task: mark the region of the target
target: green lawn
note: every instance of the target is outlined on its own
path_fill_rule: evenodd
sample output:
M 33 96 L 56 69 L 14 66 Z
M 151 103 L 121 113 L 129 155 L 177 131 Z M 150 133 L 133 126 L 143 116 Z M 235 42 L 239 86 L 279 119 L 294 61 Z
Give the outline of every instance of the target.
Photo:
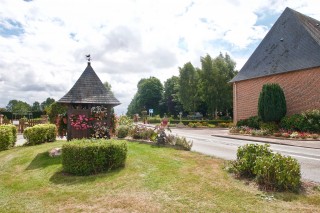
M 235 179 L 222 169 L 224 161 L 197 153 L 177 150 L 169 148 L 161 148 L 132 142 L 128 143 L 128 156 L 125 167 L 112 172 L 85 177 L 76 177 L 62 173 L 61 158 L 49 158 L 47 151 L 55 147 L 61 147 L 64 142 L 60 141 L 31 147 L 19 147 L 6 151 L 0 152 L 0 212 L 132 212 L 320 212 L 320 190 L 316 187 L 298 195 L 291 193 L 266 193 L 258 190 L 254 184 Z

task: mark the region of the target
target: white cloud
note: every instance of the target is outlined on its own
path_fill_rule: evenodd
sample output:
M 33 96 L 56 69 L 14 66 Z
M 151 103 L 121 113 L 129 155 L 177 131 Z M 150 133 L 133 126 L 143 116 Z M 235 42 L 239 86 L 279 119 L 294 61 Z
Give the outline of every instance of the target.
M 24 100 L 31 104 L 35 101 L 43 101 L 49 96 L 58 100 L 69 90 L 85 69 L 86 63 L 84 55 L 90 53 L 93 60 L 91 64 L 103 82 L 108 81 L 112 86 L 114 93 L 123 104 L 115 108 L 117 112 L 124 113 L 136 90 L 137 82 L 142 78 L 153 76 L 157 77 L 163 81 L 172 76 L 178 74 L 178 67 L 190 61 L 196 66 L 200 66 L 200 57 L 208 53 L 213 57 L 217 56 L 220 52 L 227 52 L 237 61 L 239 70 L 253 50 L 252 45 L 260 41 L 270 28 L 273 23 L 257 24 L 260 18 L 277 17 L 288 6 L 320 20 L 318 9 L 320 5 L 319 1 L 296 0 L 270 1 L 264 0 L 251 2 L 240 0 L 217 1 L 203 0 L 196 1 L 188 0 L 171 1 L 137 0 L 116 1 L 92 0 L 36 0 L 29 2 L 18 0 L 1 0 L 0 15 L 0 107 L 4 107 L 12 99 Z

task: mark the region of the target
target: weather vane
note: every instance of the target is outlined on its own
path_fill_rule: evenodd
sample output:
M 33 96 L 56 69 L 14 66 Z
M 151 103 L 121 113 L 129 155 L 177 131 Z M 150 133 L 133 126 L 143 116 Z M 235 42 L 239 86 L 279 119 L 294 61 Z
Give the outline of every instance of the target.
M 91 60 L 90 54 L 86 55 L 86 57 L 89 64 Z

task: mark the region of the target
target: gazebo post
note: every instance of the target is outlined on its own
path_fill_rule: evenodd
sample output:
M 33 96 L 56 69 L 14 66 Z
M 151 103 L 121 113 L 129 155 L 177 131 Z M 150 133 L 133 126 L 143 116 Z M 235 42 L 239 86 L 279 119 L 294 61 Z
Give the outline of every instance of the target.
M 72 110 L 72 105 L 68 105 L 67 116 L 68 116 L 67 119 L 67 141 L 70 141 L 72 138 L 71 126 L 70 117 Z
M 107 126 L 110 127 L 111 127 L 111 111 L 112 107 L 111 106 L 107 106 Z

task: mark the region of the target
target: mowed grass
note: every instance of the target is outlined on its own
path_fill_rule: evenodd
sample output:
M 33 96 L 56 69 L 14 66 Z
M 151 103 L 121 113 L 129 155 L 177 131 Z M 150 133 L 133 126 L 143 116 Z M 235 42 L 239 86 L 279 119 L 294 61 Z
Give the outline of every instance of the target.
M 66 142 L 60 141 L 31 147 L 19 147 L 6 151 L 0 152 L 0 212 L 132 212 L 320 212 L 320 189 L 315 187 L 307 192 L 298 194 L 288 193 L 268 193 L 261 191 L 253 184 L 248 184 L 244 181 L 235 179 L 223 170 L 223 160 L 195 153 L 133 142 L 128 143 L 128 156 L 125 167 L 114 171 L 96 175 L 83 177 L 71 176 L 62 172 L 61 157 L 55 158 L 50 158 L 48 152 L 51 148 L 60 147 Z

